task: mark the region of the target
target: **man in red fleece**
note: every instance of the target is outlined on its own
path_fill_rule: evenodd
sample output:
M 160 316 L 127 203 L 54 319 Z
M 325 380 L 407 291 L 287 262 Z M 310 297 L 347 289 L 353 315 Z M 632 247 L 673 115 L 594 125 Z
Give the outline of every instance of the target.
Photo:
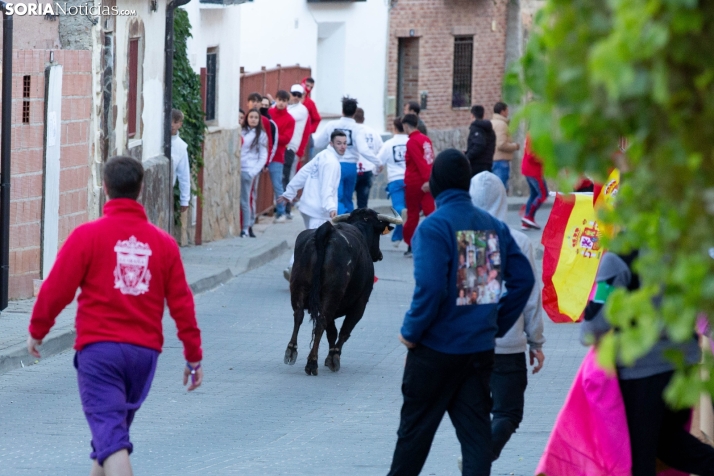
M 283 194 L 284 190 L 283 181 L 284 173 L 285 151 L 292 138 L 295 127 L 295 120 L 289 112 L 287 108 L 291 95 L 287 91 L 281 90 L 276 95 L 276 101 L 274 106 L 270 108 L 269 113 L 272 119 L 276 123 L 278 130 L 278 144 L 275 155 L 269 165 L 270 174 L 276 200 Z M 275 223 L 285 223 L 287 218 L 285 215 L 285 205 L 278 202 Z
M 81 289 L 78 300 L 74 365 L 77 370 L 80 398 L 92 435 L 92 476 L 132 475 L 129 456 L 134 448 L 129 438 L 129 428 L 137 411 L 148 394 L 163 344 L 162 319 L 165 301 L 176 324 L 187 362 L 183 377 L 184 386 L 191 379 L 190 391 L 200 386 L 203 380 L 201 338 L 196 320 L 193 296 L 186 280 L 178 246 L 171 236 L 149 222 L 143 207 L 136 201 L 141 191 L 144 172 L 141 163 L 130 157 L 113 157 L 104 166 L 104 190 L 109 199 L 104 208 L 104 217 L 80 226 L 73 231 L 59 252 L 52 270 L 42 286 L 32 313 L 27 344 L 29 353 L 39 358 L 38 347 L 53 326 L 58 315 L 74 298 L 77 288 Z
M 530 136 L 527 135 L 522 162 L 522 173 L 526 179 L 530 189 L 530 195 L 525 206 L 524 215 L 521 219 L 522 225 L 522 229 L 527 230 L 541 228 L 535 220 L 535 215 L 537 211 L 548 198 L 548 189 L 545 181 L 543 169 L 543 164 L 539 158 L 532 152 L 530 144 Z
M 318 111 L 315 103 L 311 98 L 311 93 L 314 87 L 315 83 L 314 79 L 311 77 L 307 77 L 302 80 L 301 84 L 305 90 L 305 98 L 302 104 L 308 109 L 311 127 L 307 136 L 307 144 L 305 149 L 307 154 L 303 161 L 305 163 L 312 159 L 314 148 L 314 142 L 312 136 L 317 130 L 320 122 L 321 122 L 321 117 Z
M 418 130 L 419 120 L 415 114 L 406 114 L 402 119 L 403 128 L 408 135 L 405 157 L 406 167 L 404 182 L 405 188 L 405 198 L 407 213 L 407 219 L 403 227 L 403 238 L 409 249 L 403 254 L 407 257 L 412 257 L 411 240 L 419 222 L 421 211 L 428 217 L 435 209 L 435 203 L 429 189 L 429 183 L 434 157 L 433 147 L 430 139 Z

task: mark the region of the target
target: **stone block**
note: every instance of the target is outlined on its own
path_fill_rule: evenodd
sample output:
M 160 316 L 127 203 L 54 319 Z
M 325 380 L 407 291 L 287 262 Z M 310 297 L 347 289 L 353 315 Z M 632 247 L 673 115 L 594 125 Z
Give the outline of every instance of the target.
M 143 189 L 139 200 L 146 210 L 147 216 L 152 223 L 161 228 L 168 231 L 169 227 L 169 221 L 171 214 L 171 207 L 172 191 L 170 185 L 170 177 L 171 171 L 170 162 L 165 156 L 156 156 L 143 161 L 144 171 L 144 178 Z

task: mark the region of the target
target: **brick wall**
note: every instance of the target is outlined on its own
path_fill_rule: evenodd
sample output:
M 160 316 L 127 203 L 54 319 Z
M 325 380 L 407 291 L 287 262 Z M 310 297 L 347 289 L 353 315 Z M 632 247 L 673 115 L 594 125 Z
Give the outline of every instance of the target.
M 501 100 L 502 80 L 504 74 L 507 18 L 507 0 L 398 0 L 390 14 L 390 27 L 388 61 L 388 96 L 397 97 L 398 53 L 399 38 L 418 38 L 419 62 L 418 91 L 428 91 L 428 107 L 420 114 L 429 129 L 439 130 L 466 127 L 471 122 L 469 109 L 451 109 L 454 36 L 474 36 L 472 92 L 472 104 L 483 104 L 490 113 L 494 104 Z M 388 121 L 392 121 L 394 111 L 389 111 Z
M 43 169 L 45 70 L 50 54 L 49 50 L 14 50 L 13 57 L 12 161 L 10 219 L 10 271 L 9 294 L 11 300 L 33 296 L 33 279 L 38 279 L 40 274 L 42 213 Z M 90 175 L 89 162 L 89 129 L 91 109 L 91 78 L 92 64 L 90 51 L 54 50 L 55 61 L 63 66 L 62 107 L 60 129 L 61 150 L 60 163 L 60 182 L 59 239 L 60 246 L 75 227 L 87 221 L 87 189 Z M 30 115 L 28 124 L 22 123 L 23 91 L 23 78 L 26 74 L 30 76 Z

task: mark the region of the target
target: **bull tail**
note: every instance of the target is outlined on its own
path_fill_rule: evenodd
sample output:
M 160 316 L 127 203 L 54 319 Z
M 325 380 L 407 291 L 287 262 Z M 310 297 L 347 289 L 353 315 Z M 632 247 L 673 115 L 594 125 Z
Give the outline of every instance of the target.
M 320 312 L 321 293 L 322 281 L 322 269 L 325 261 L 325 257 L 327 249 L 327 245 L 334 229 L 333 225 L 328 221 L 320 226 L 316 231 L 314 236 L 314 240 L 316 251 L 316 261 L 314 265 L 308 305 L 308 311 L 313 321 L 318 319 Z

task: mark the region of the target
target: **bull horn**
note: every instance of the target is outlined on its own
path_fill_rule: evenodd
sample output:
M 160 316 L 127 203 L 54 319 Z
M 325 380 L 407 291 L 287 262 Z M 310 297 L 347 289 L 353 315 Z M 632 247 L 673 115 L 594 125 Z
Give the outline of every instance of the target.
M 402 225 L 403 221 L 399 215 L 394 208 L 390 209 L 392 210 L 393 216 L 391 216 L 383 214 L 378 214 L 378 218 L 380 221 L 384 221 L 395 225 Z
M 350 213 L 346 213 L 348 214 L 343 214 L 335 216 L 332 220 L 332 224 L 333 223 L 345 222 L 350 217 Z

